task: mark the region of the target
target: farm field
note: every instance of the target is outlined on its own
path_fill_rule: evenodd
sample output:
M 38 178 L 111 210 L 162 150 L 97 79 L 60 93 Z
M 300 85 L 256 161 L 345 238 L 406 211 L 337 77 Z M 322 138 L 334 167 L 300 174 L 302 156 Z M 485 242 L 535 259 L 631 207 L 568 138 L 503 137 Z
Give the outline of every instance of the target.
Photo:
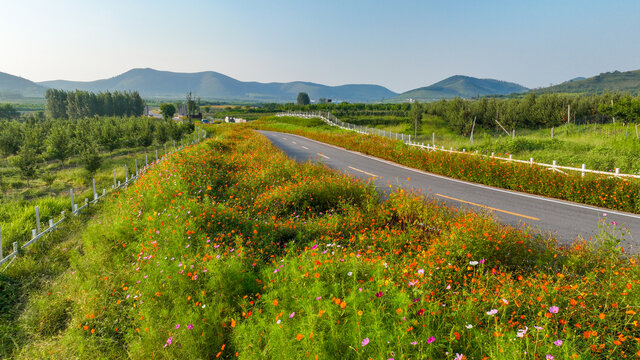
M 399 190 L 383 202 L 373 187 L 313 164 L 297 164 L 275 149 L 268 140 L 242 125 L 217 125 L 205 127 L 216 138 L 183 150 L 144 174 L 138 182 L 112 198 L 79 234 L 68 239 L 67 251 L 55 253 L 70 265 L 52 276 L 45 285 L 29 294 L 27 302 L 1 326 L 2 357 L 26 358 L 123 357 L 188 358 L 353 358 L 498 359 L 518 357 L 537 359 L 634 357 L 639 350 L 638 258 L 622 256 L 609 242 L 594 250 L 586 243 L 558 249 L 553 240 L 533 236 L 524 229 L 504 227 L 491 218 L 424 202 L 420 197 Z M 16 284 L 26 265 L 35 260 L 28 253 L 2 275 L 3 284 Z
M 70 189 L 74 191 L 75 202 L 81 206 L 85 198 L 93 200 L 92 179 L 95 179 L 96 190 L 100 195 L 105 188 L 108 192 L 114 184 L 114 173 L 117 182 L 123 182 L 136 171 L 136 163 L 139 170 L 156 160 L 156 149 L 160 158 L 165 154 L 161 140 L 155 139 L 157 130 L 162 128 L 162 123 L 149 122 L 144 118 L 130 119 L 119 119 L 115 122 L 108 118 L 97 118 L 92 126 L 76 132 L 64 126 L 74 122 L 63 123 L 63 120 L 24 124 L 13 122 L 3 123 L 6 127 L 0 130 L 1 136 L 16 138 L 17 153 L 0 156 L 0 226 L 2 238 L 3 255 L 9 254 L 14 240 L 22 244 L 31 238 L 31 231 L 35 226 L 35 206 L 39 207 L 42 222 L 59 219 L 61 211 L 71 212 Z M 118 142 L 107 146 L 85 139 L 85 133 L 93 133 L 97 139 L 102 132 L 100 125 L 106 123 L 114 124 L 110 130 L 122 131 L 128 125 L 136 123 L 138 127 L 129 132 L 132 136 L 119 135 Z M 34 148 L 31 166 L 33 170 L 27 178 L 18 165 L 23 148 Z M 58 147 L 54 146 L 51 128 L 65 128 L 64 137 Z M 87 170 L 87 157 L 82 147 L 87 141 L 93 150 L 92 173 Z M 186 142 L 191 135 L 181 132 L 176 134 L 178 148 L 182 137 Z M 167 151 L 174 151 L 174 139 L 167 139 Z M 38 132 L 40 139 L 34 144 L 30 134 Z M 56 159 L 54 154 L 64 151 L 63 160 Z M 13 129 L 13 133 L 7 135 L 7 128 Z M 147 137 L 142 145 L 142 133 Z

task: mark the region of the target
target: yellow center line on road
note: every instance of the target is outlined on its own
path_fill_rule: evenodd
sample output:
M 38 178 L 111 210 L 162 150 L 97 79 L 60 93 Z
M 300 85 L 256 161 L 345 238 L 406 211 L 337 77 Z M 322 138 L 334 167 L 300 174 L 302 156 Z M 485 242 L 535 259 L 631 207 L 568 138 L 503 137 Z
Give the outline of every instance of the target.
M 316 153 L 319 155 L 327 159 L 331 159 L 329 157 L 324 155 L 320 153 Z
M 499 209 L 471 202 L 460 199 L 454 198 L 437 193 L 434 195 L 444 198 L 460 202 L 487 209 L 512 215 L 536 221 L 537 221 L 541 220 L 538 218 L 529 216 L 513 212 Z
M 373 174 L 356 168 L 349 166 L 350 169 L 360 172 L 375 178 L 376 176 L 377 178 L 377 176 Z

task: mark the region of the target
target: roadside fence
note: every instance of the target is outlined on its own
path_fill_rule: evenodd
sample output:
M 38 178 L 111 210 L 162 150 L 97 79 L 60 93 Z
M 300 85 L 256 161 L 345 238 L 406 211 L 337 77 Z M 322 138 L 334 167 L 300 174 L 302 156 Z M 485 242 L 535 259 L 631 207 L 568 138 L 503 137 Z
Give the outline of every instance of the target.
M 186 146 L 198 143 L 207 137 L 207 132 L 197 127 L 194 136 L 185 145 L 181 138 L 178 148 L 174 139 L 173 146 L 174 150 L 168 152 L 166 142 L 164 145 L 164 155 L 158 154 L 158 150 L 155 151 L 155 161 L 149 163 L 148 155 L 145 156 L 145 166 L 139 169 L 137 158 L 135 161 L 135 170 L 129 174 L 129 170 L 126 165 L 124 166 L 125 180 L 118 180 L 115 168 L 113 174 L 113 178 L 114 182 L 109 191 L 103 188 L 101 194 L 96 191 L 95 177 L 92 181 L 93 201 L 85 197 L 83 205 L 79 206 L 74 197 L 73 187 L 69 192 L 70 198 L 70 216 L 78 216 L 82 210 L 97 203 L 102 198 L 118 189 L 123 188 L 134 182 L 151 167 L 167 159 L 168 155 L 181 150 Z M 11 253 L 3 257 L 3 246 L 2 229 L 0 226 L 0 265 L 10 262 L 1 270 L 4 271 L 20 253 L 20 249 L 24 250 L 44 236 L 56 230 L 61 223 L 67 219 L 66 211 L 61 211 L 60 218 L 56 223 L 53 219 L 49 219 L 47 228 L 43 230 L 43 225 L 40 220 L 39 206 L 35 206 L 36 228 L 32 230 L 31 239 L 23 244 L 19 244 L 19 241 L 14 241 Z
M 402 141 L 407 145 L 421 148 L 430 151 L 439 151 L 477 156 L 488 156 L 490 155 L 481 154 L 477 151 L 473 152 L 468 152 L 464 149 L 460 150 L 451 148 L 447 149 L 443 146 L 438 147 L 435 143 L 435 133 L 432 134 L 432 144 L 417 142 L 408 135 L 346 123 L 340 120 L 328 112 L 284 112 L 276 114 L 276 116 L 286 116 L 306 118 L 318 118 L 331 126 L 335 126 L 343 129 L 357 132 L 363 134 L 376 135 Z M 612 172 L 586 169 L 586 165 L 582 164 L 581 168 L 563 166 L 557 165 L 555 159 L 552 164 L 538 163 L 534 162 L 534 159 L 524 160 L 513 159 L 511 155 L 507 158 L 497 156 L 492 152 L 489 158 L 510 162 L 516 162 L 548 168 L 548 170 L 562 173 L 566 175 L 565 171 L 573 171 L 580 172 L 583 177 L 588 173 L 596 174 L 620 178 L 633 178 L 640 179 L 640 175 L 620 173 L 619 168 Z

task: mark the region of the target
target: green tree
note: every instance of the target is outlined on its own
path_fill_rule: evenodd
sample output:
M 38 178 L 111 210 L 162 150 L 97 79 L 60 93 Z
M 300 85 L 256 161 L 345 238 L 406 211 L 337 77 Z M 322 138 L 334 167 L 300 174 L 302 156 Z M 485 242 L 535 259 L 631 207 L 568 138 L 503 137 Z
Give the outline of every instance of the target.
M 23 139 L 22 127 L 20 123 L 13 121 L 5 121 L 0 123 L 0 151 L 4 156 L 12 155 L 16 154 L 20 149 Z
M 308 105 L 310 104 L 310 100 L 309 95 L 305 92 L 300 92 L 297 97 L 297 105 Z
M 173 104 L 169 103 L 164 103 L 160 105 L 160 110 L 165 120 L 171 120 L 176 111 L 176 107 Z
M 418 130 L 422 123 L 422 119 L 423 111 L 421 104 L 416 100 L 411 104 L 410 114 L 410 118 L 412 121 L 414 125 L 414 139 L 415 137 L 416 139 Z
M 4 118 L 5 119 L 15 119 L 19 117 L 20 113 L 10 104 L 3 104 L 5 105 L 0 105 L 0 119 Z
M 141 125 L 137 134 L 138 136 L 138 145 L 146 148 L 152 145 L 154 138 L 155 133 L 155 129 L 153 121 L 147 118 L 139 118 L 138 121 Z
M 56 119 L 63 118 L 67 118 L 67 108 L 66 110 L 67 103 L 66 98 L 68 93 L 62 90 L 51 89 L 47 89 L 45 96 L 46 101 L 45 105 L 46 113 L 49 117 Z
M 55 159 L 60 160 L 62 164 L 68 158 L 71 151 L 70 146 L 70 137 L 67 129 L 65 125 L 60 123 L 56 123 L 50 132 L 46 140 L 47 150 L 51 157 Z
M 159 144 L 161 145 L 165 143 L 169 140 L 170 136 L 170 125 L 166 122 L 168 121 L 160 121 L 156 127 L 156 138 Z
M 89 143 L 81 154 L 81 158 L 83 165 L 85 169 L 88 173 L 90 179 L 97 171 L 100 167 L 102 163 L 102 158 L 98 152 L 96 148 L 96 144 Z
M 116 119 L 111 118 L 104 121 L 99 131 L 98 140 L 99 144 L 111 152 L 117 149 L 121 146 L 122 130 L 119 125 L 115 120 Z
M 37 170 L 37 158 L 35 150 L 28 144 L 24 144 L 21 148 L 19 154 L 14 160 L 14 164 L 19 170 L 21 174 L 27 181 L 27 186 L 30 186 L 29 180 L 33 179 L 35 177 Z

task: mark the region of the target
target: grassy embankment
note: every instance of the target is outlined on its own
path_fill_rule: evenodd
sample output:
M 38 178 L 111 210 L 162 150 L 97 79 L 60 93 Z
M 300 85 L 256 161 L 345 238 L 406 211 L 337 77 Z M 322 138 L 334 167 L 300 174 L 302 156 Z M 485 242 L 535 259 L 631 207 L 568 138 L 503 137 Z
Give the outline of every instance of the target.
M 432 143 L 432 133 L 436 134 L 435 140 L 436 146 L 471 151 L 478 151 L 490 154 L 492 152 L 503 155 L 512 154 L 515 159 L 528 160 L 533 157 L 536 162 L 551 164 L 554 159 L 559 165 L 579 167 L 584 163 L 589 170 L 612 171 L 619 167 L 622 173 L 640 174 L 640 163 L 637 159 L 640 152 L 640 141 L 637 137 L 634 123 L 626 126 L 619 123 L 579 125 L 571 124 L 555 128 L 553 140 L 551 136 L 551 129 L 516 129 L 516 138 L 512 139 L 499 129 L 492 132 L 476 126 L 473 145 L 468 137 L 463 137 L 453 132 L 440 117 L 424 114 L 423 124 L 418 133 L 418 142 Z M 410 135 L 414 133 L 413 124 L 408 118 L 395 116 L 365 116 L 354 115 L 339 117 L 344 122 Z
M 455 178 L 498 187 L 567 200 L 612 209 L 640 213 L 640 183 L 637 179 L 629 181 L 588 174 L 583 179 L 579 173 L 564 174 L 526 164 L 509 162 L 493 159 L 488 156 L 474 156 L 444 152 L 426 151 L 419 148 L 407 146 L 398 141 L 376 136 L 362 135 L 346 131 L 330 131 L 327 125 L 319 125 L 321 120 L 280 117 L 267 117 L 259 121 L 251 123 L 252 127 L 293 133 L 309 137 L 317 140 L 393 161 L 407 166 Z
M 10 166 L 11 158 L 0 159 L 0 176 L 8 188 L 0 201 L 0 225 L 2 232 L 4 254 L 8 254 L 12 248 L 12 242 L 16 241 L 23 243 L 31 238 L 31 229 L 35 229 L 35 206 L 39 206 L 41 221 L 46 223 L 50 218 L 55 220 L 59 219 L 61 210 L 69 214 L 71 209 L 69 189 L 74 188 L 75 202 L 81 206 L 86 198 L 93 200 L 91 177 L 89 178 L 78 156 L 74 156 L 63 163 L 59 161 L 45 161 L 39 164 L 40 178 L 31 180 L 28 187 L 26 181 L 22 179 L 17 168 Z M 101 194 L 103 189 L 109 190 L 114 183 L 113 173 L 114 169 L 118 180 L 124 182 L 125 178 L 125 170 L 123 166 L 127 165 L 129 176 L 135 171 L 135 159 L 140 169 L 144 166 L 146 154 L 150 163 L 155 161 L 155 148 L 147 149 L 140 147 L 123 149 L 110 152 L 104 152 L 101 166 L 94 176 L 96 181 L 96 191 Z M 159 156 L 164 155 L 164 149 L 159 149 Z M 51 176 L 49 185 L 45 180 L 47 176 Z
M 399 191 L 383 203 L 371 186 L 311 164 L 298 165 L 278 151 L 264 138 L 238 125 L 210 127 L 220 137 L 182 151 L 145 174 L 139 182 L 111 200 L 65 254 L 71 266 L 45 287 L 32 293 L 23 308 L 4 327 L 2 353 L 20 358 L 139 358 L 319 358 L 400 358 L 451 359 L 455 357 L 504 359 L 595 358 L 633 356 L 640 350 L 638 258 L 623 258 L 613 245 L 590 251 L 586 243 L 563 249 L 519 230 L 502 226 L 492 219 L 472 213 L 460 213 Z M 3 281 L 15 281 L 16 272 L 31 258 L 27 255 L 5 273 Z M 5 329 L 21 329 L 15 335 Z

